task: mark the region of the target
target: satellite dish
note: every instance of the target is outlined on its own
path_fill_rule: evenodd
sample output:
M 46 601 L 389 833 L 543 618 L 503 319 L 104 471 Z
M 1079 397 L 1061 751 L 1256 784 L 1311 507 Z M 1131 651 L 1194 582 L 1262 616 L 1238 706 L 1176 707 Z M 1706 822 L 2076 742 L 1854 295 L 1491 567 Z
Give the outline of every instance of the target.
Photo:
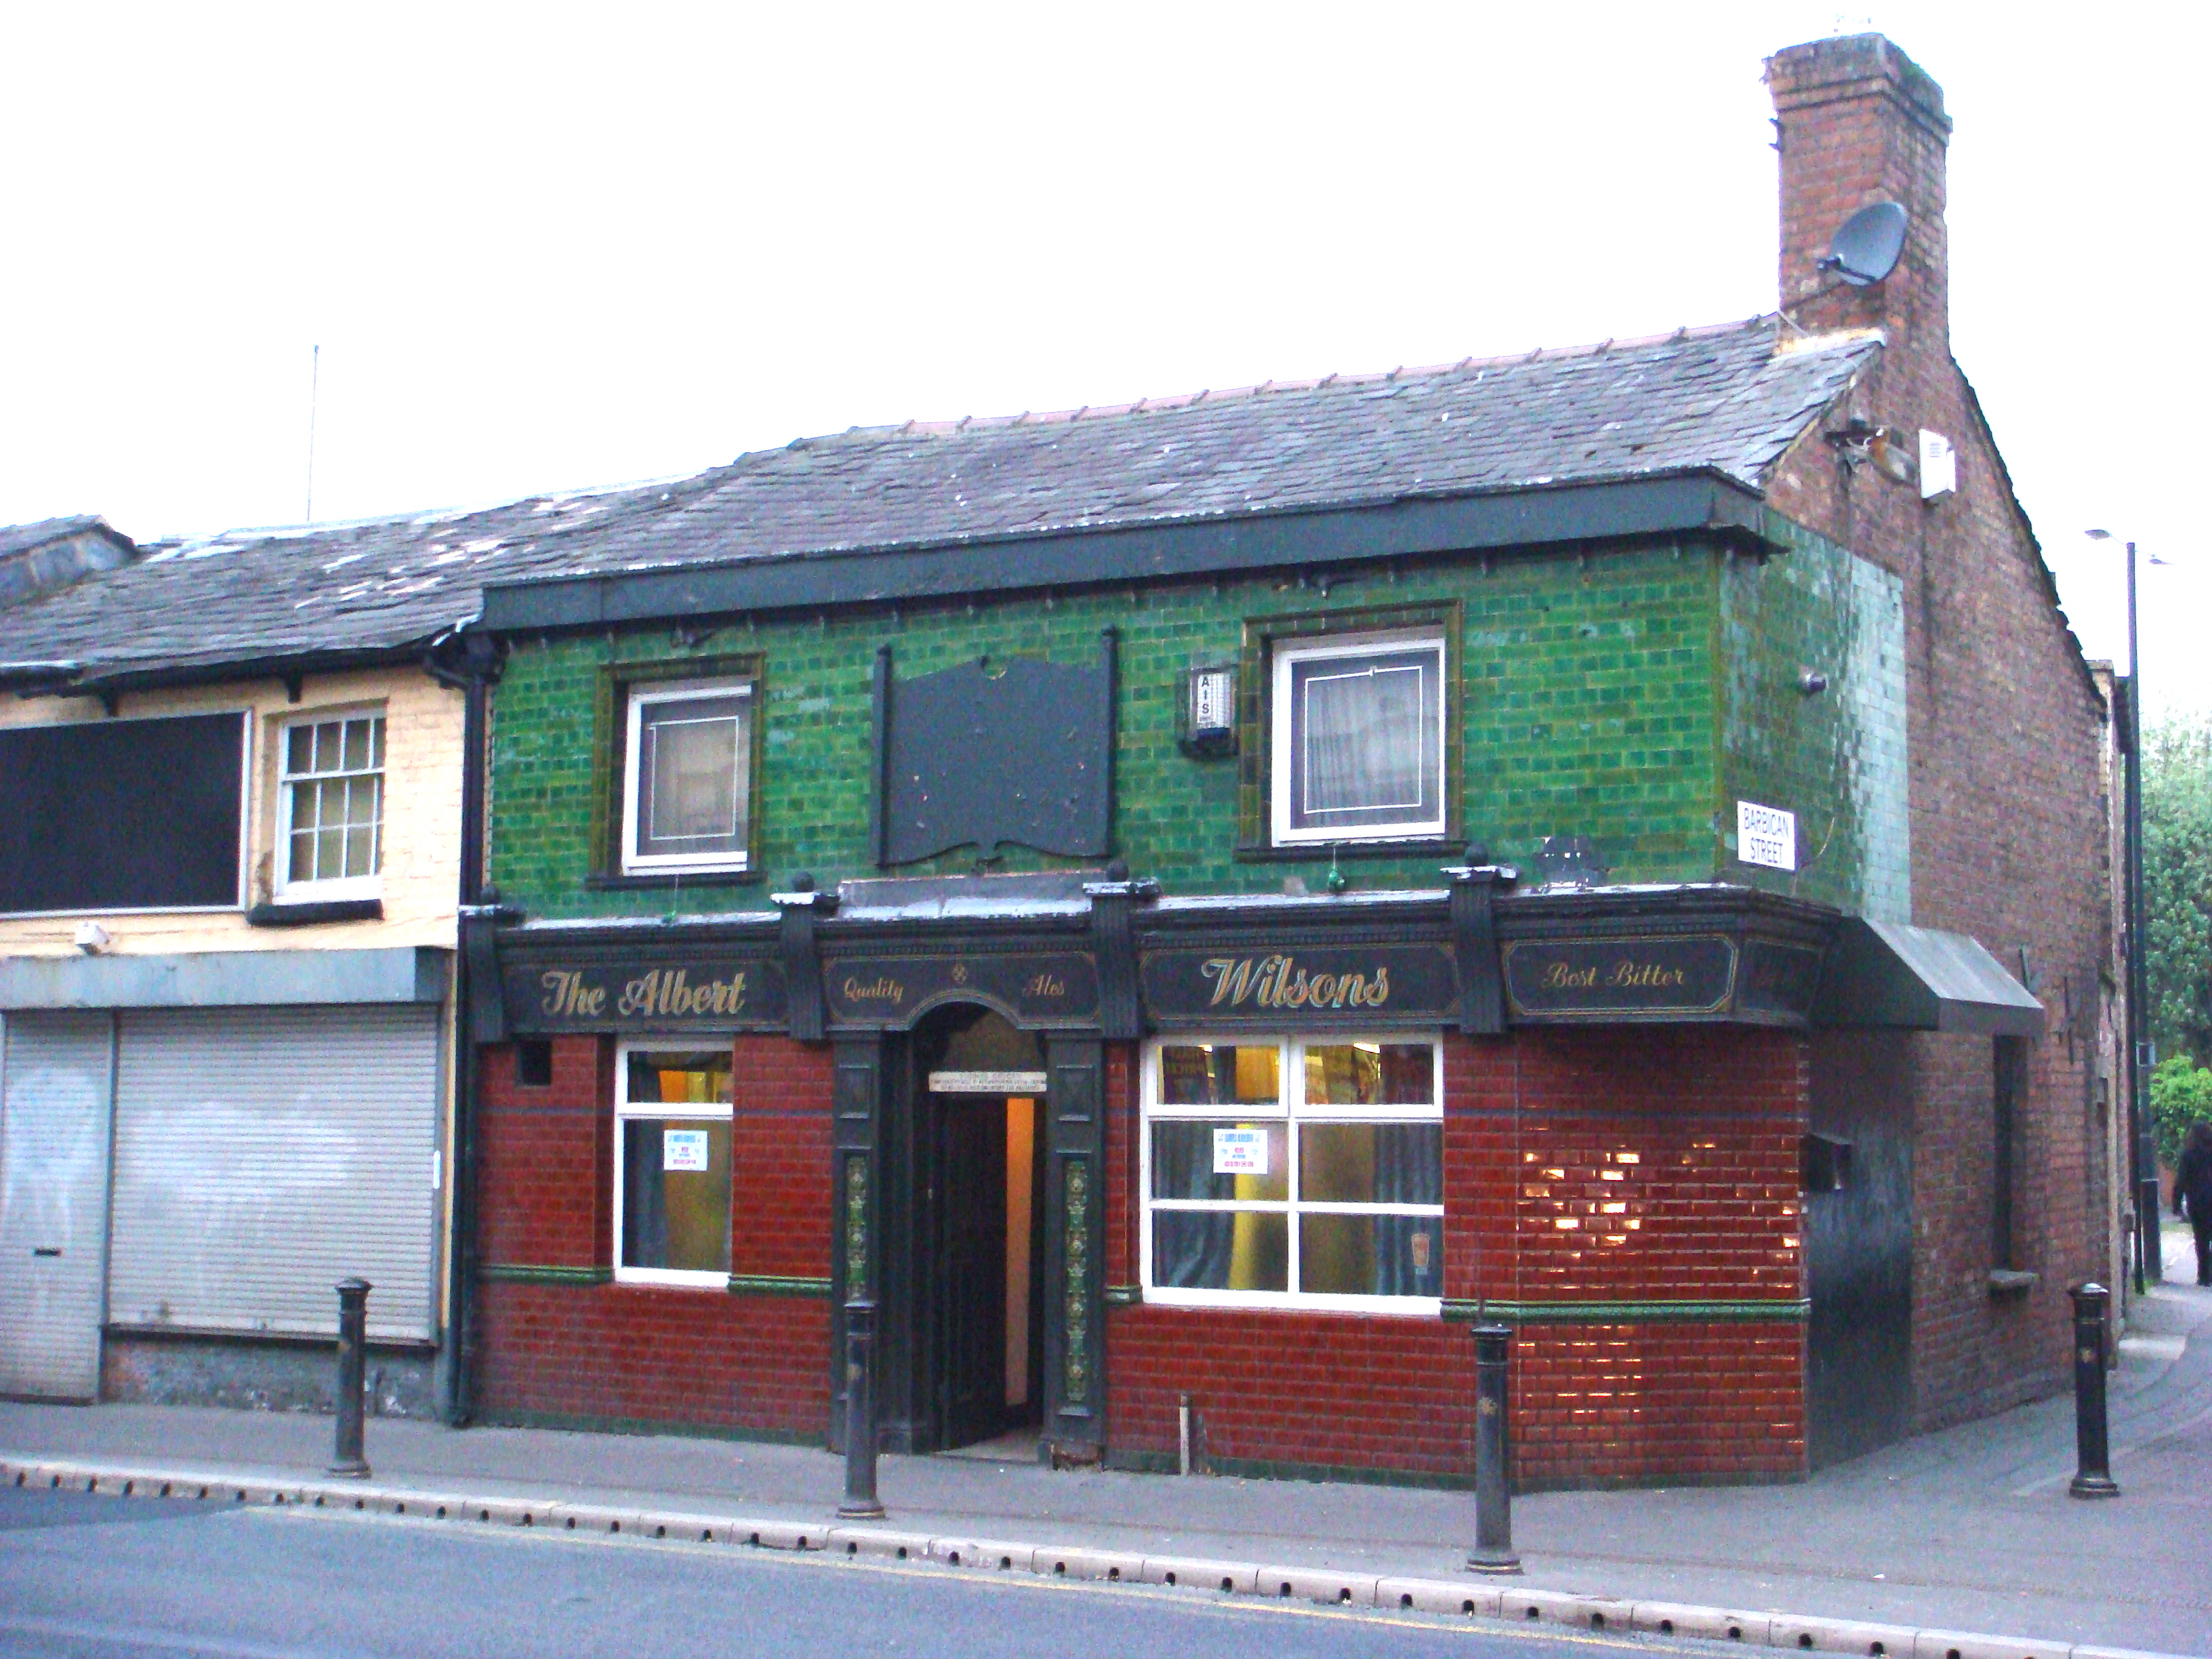
M 1829 255 L 1820 262 L 1819 269 L 1835 271 L 1844 282 L 1854 286 L 1867 286 L 1880 283 L 1893 270 L 1902 252 L 1908 220 L 1903 207 L 1891 201 L 1870 204 L 1852 215 L 1835 233 Z

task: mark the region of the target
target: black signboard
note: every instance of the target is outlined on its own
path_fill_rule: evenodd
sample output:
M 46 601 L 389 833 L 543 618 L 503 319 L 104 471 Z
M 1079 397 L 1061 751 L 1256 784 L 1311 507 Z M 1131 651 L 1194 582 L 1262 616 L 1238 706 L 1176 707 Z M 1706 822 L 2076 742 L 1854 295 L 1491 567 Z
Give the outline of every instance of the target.
M 1534 1020 L 1596 1019 L 1620 1022 L 1716 1015 L 1725 1010 L 1735 989 L 1737 948 L 1733 939 L 1719 934 L 1514 940 L 1503 948 L 1508 998 L 1516 1018 Z
M 649 965 L 637 962 L 508 963 L 502 975 L 508 1024 L 514 1031 L 532 1032 L 592 1030 L 781 1029 L 787 1022 L 786 984 L 781 964 L 773 959 L 703 954 L 676 959 L 658 957 Z
M 981 952 L 953 956 L 839 957 L 825 961 L 823 970 L 827 1006 L 834 1024 L 902 1028 L 937 1002 L 971 999 L 995 1006 L 1023 1025 L 1083 1025 L 1096 1022 L 1099 1000 L 1097 969 L 1090 955 L 1073 952 L 995 954 Z
M 1809 1023 L 1811 1010 L 1819 985 L 1824 952 L 1816 945 L 1755 939 L 1746 941 L 1739 980 L 1738 1012 L 1747 1018 L 1764 1017 L 1800 1026 Z
M 1441 944 L 1302 946 L 1276 951 L 1248 945 L 1147 952 L 1140 964 L 1139 981 L 1146 1011 L 1157 1021 L 1176 1024 L 1303 1023 L 1312 1024 L 1439 1021 L 1453 1015 L 1459 990 L 1450 951 Z

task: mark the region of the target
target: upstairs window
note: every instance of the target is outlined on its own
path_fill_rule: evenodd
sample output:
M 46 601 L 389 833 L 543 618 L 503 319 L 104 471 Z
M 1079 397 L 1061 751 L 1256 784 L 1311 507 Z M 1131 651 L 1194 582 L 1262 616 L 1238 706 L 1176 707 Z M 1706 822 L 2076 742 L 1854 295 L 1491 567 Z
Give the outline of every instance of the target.
M 1272 754 L 1273 837 L 1278 845 L 1439 836 L 1445 831 L 1444 647 L 1440 636 L 1373 636 L 1278 643 L 1273 662 Z
M 626 874 L 689 869 L 744 870 L 749 862 L 756 696 L 752 681 L 651 683 L 629 688 L 620 868 Z
M 279 761 L 280 826 L 276 896 L 279 902 L 376 896 L 380 886 L 384 809 L 385 716 L 366 714 L 295 720 L 283 728 Z

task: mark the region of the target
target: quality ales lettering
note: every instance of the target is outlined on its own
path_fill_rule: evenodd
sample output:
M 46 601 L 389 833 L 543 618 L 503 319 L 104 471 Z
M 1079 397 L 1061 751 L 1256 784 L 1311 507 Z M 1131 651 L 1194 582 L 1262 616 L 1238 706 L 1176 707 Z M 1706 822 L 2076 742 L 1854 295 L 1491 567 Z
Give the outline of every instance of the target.
M 618 1018 L 734 1015 L 744 1009 L 748 975 L 743 970 L 693 984 L 686 969 L 653 969 L 624 982 L 613 1010 Z M 607 1014 L 608 988 L 586 982 L 583 970 L 551 969 L 540 974 L 542 1013 L 550 1018 L 598 1018 Z
M 1651 989 L 1682 987 L 1687 982 L 1685 969 L 1624 957 L 1616 959 L 1607 968 L 1595 963 L 1579 968 L 1558 960 L 1547 966 L 1540 983 L 1546 989 L 1560 990 L 1609 988 L 1622 989 Z
M 1388 968 L 1378 966 L 1370 974 L 1312 972 L 1297 967 L 1294 958 L 1286 955 L 1272 955 L 1259 958 L 1214 957 L 1200 963 L 1200 975 L 1213 986 L 1209 1006 L 1254 1005 L 1264 1008 L 1305 1008 L 1382 1007 L 1390 994 Z

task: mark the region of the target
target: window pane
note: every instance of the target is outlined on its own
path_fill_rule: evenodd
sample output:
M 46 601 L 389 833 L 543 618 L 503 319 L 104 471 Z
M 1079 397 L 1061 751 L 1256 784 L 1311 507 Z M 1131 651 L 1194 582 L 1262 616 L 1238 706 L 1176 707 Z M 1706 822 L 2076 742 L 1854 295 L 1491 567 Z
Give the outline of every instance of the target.
M 1353 1043 L 1309 1045 L 1304 1051 L 1304 1099 L 1310 1105 L 1434 1105 L 1435 1100 L 1434 1049 L 1430 1044 Z
M 1161 1098 L 1164 1104 L 1273 1104 L 1280 1099 L 1279 1050 L 1274 1044 L 1263 1047 L 1215 1044 L 1164 1046 L 1160 1050 Z
M 732 1098 L 731 1073 L 732 1056 L 726 1050 L 665 1051 L 632 1051 L 628 1057 L 625 1100 L 629 1104 L 676 1103 L 702 1104 L 729 1103 Z
M 380 715 L 372 720 L 372 753 L 369 764 L 380 771 L 385 764 L 385 743 L 386 720 Z
M 332 878 L 341 874 L 343 858 L 343 830 L 337 828 L 325 828 L 319 832 L 317 837 L 318 847 L 315 862 L 315 879 Z
M 1310 1215 L 1300 1216 L 1300 1290 L 1316 1294 L 1439 1297 L 1441 1293 L 1442 1221 L 1440 1217 Z
M 291 829 L 295 831 L 313 829 L 315 825 L 315 815 L 318 795 L 317 787 L 310 782 L 290 786 L 291 815 Z M 293 874 L 297 879 L 302 873 L 296 863 L 296 852 Z
M 749 732 L 745 700 L 729 697 L 702 698 L 648 705 L 641 721 L 637 852 L 650 854 L 742 852 L 745 837 Z
M 1442 1124 L 1438 1123 L 1399 1124 L 1304 1124 L 1300 1126 L 1300 1200 L 1311 1202 L 1352 1203 L 1441 1204 Z
M 374 829 L 363 824 L 346 831 L 346 848 L 343 874 L 349 878 L 364 877 L 375 873 Z
M 314 749 L 313 769 L 320 773 L 336 769 L 338 757 L 338 726 L 334 724 L 321 724 L 314 727 Z
M 311 769 L 313 760 L 313 728 L 307 726 L 294 726 L 287 731 L 287 769 L 293 773 L 301 773 Z
M 1287 666 L 1291 829 L 1348 829 L 1432 826 L 1443 817 L 1437 772 L 1442 751 L 1440 652 L 1419 646 L 1352 655 L 1290 659 Z
M 315 859 L 316 838 L 313 833 L 296 832 L 291 836 L 289 856 L 289 880 L 295 882 L 307 882 L 316 878 Z
M 1282 1213 L 1153 1211 L 1152 1215 L 1152 1283 L 1164 1287 L 1281 1291 L 1287 1290 L 1287 1217 Z
M 343 725 L 342 763 L 345 769 L 354 772 L 367 769 L 370 764 L 369 723 L 366 720 L 349 720 Z
M 1154 1198 L 1225 1200 L 1284 1200 L 1288 1197 L 1286 1124 L 1281 1120 L 1249 1123 L 1218 1121 L 1162 1120 L 1152 1124 L 1152 1194 Z
M 730 1259 L 730 1124 L 726 1121 L 627 1118 L 623 1121 L 623 1215 L 621 1261 L 623 1266 L 726 1273 Z

